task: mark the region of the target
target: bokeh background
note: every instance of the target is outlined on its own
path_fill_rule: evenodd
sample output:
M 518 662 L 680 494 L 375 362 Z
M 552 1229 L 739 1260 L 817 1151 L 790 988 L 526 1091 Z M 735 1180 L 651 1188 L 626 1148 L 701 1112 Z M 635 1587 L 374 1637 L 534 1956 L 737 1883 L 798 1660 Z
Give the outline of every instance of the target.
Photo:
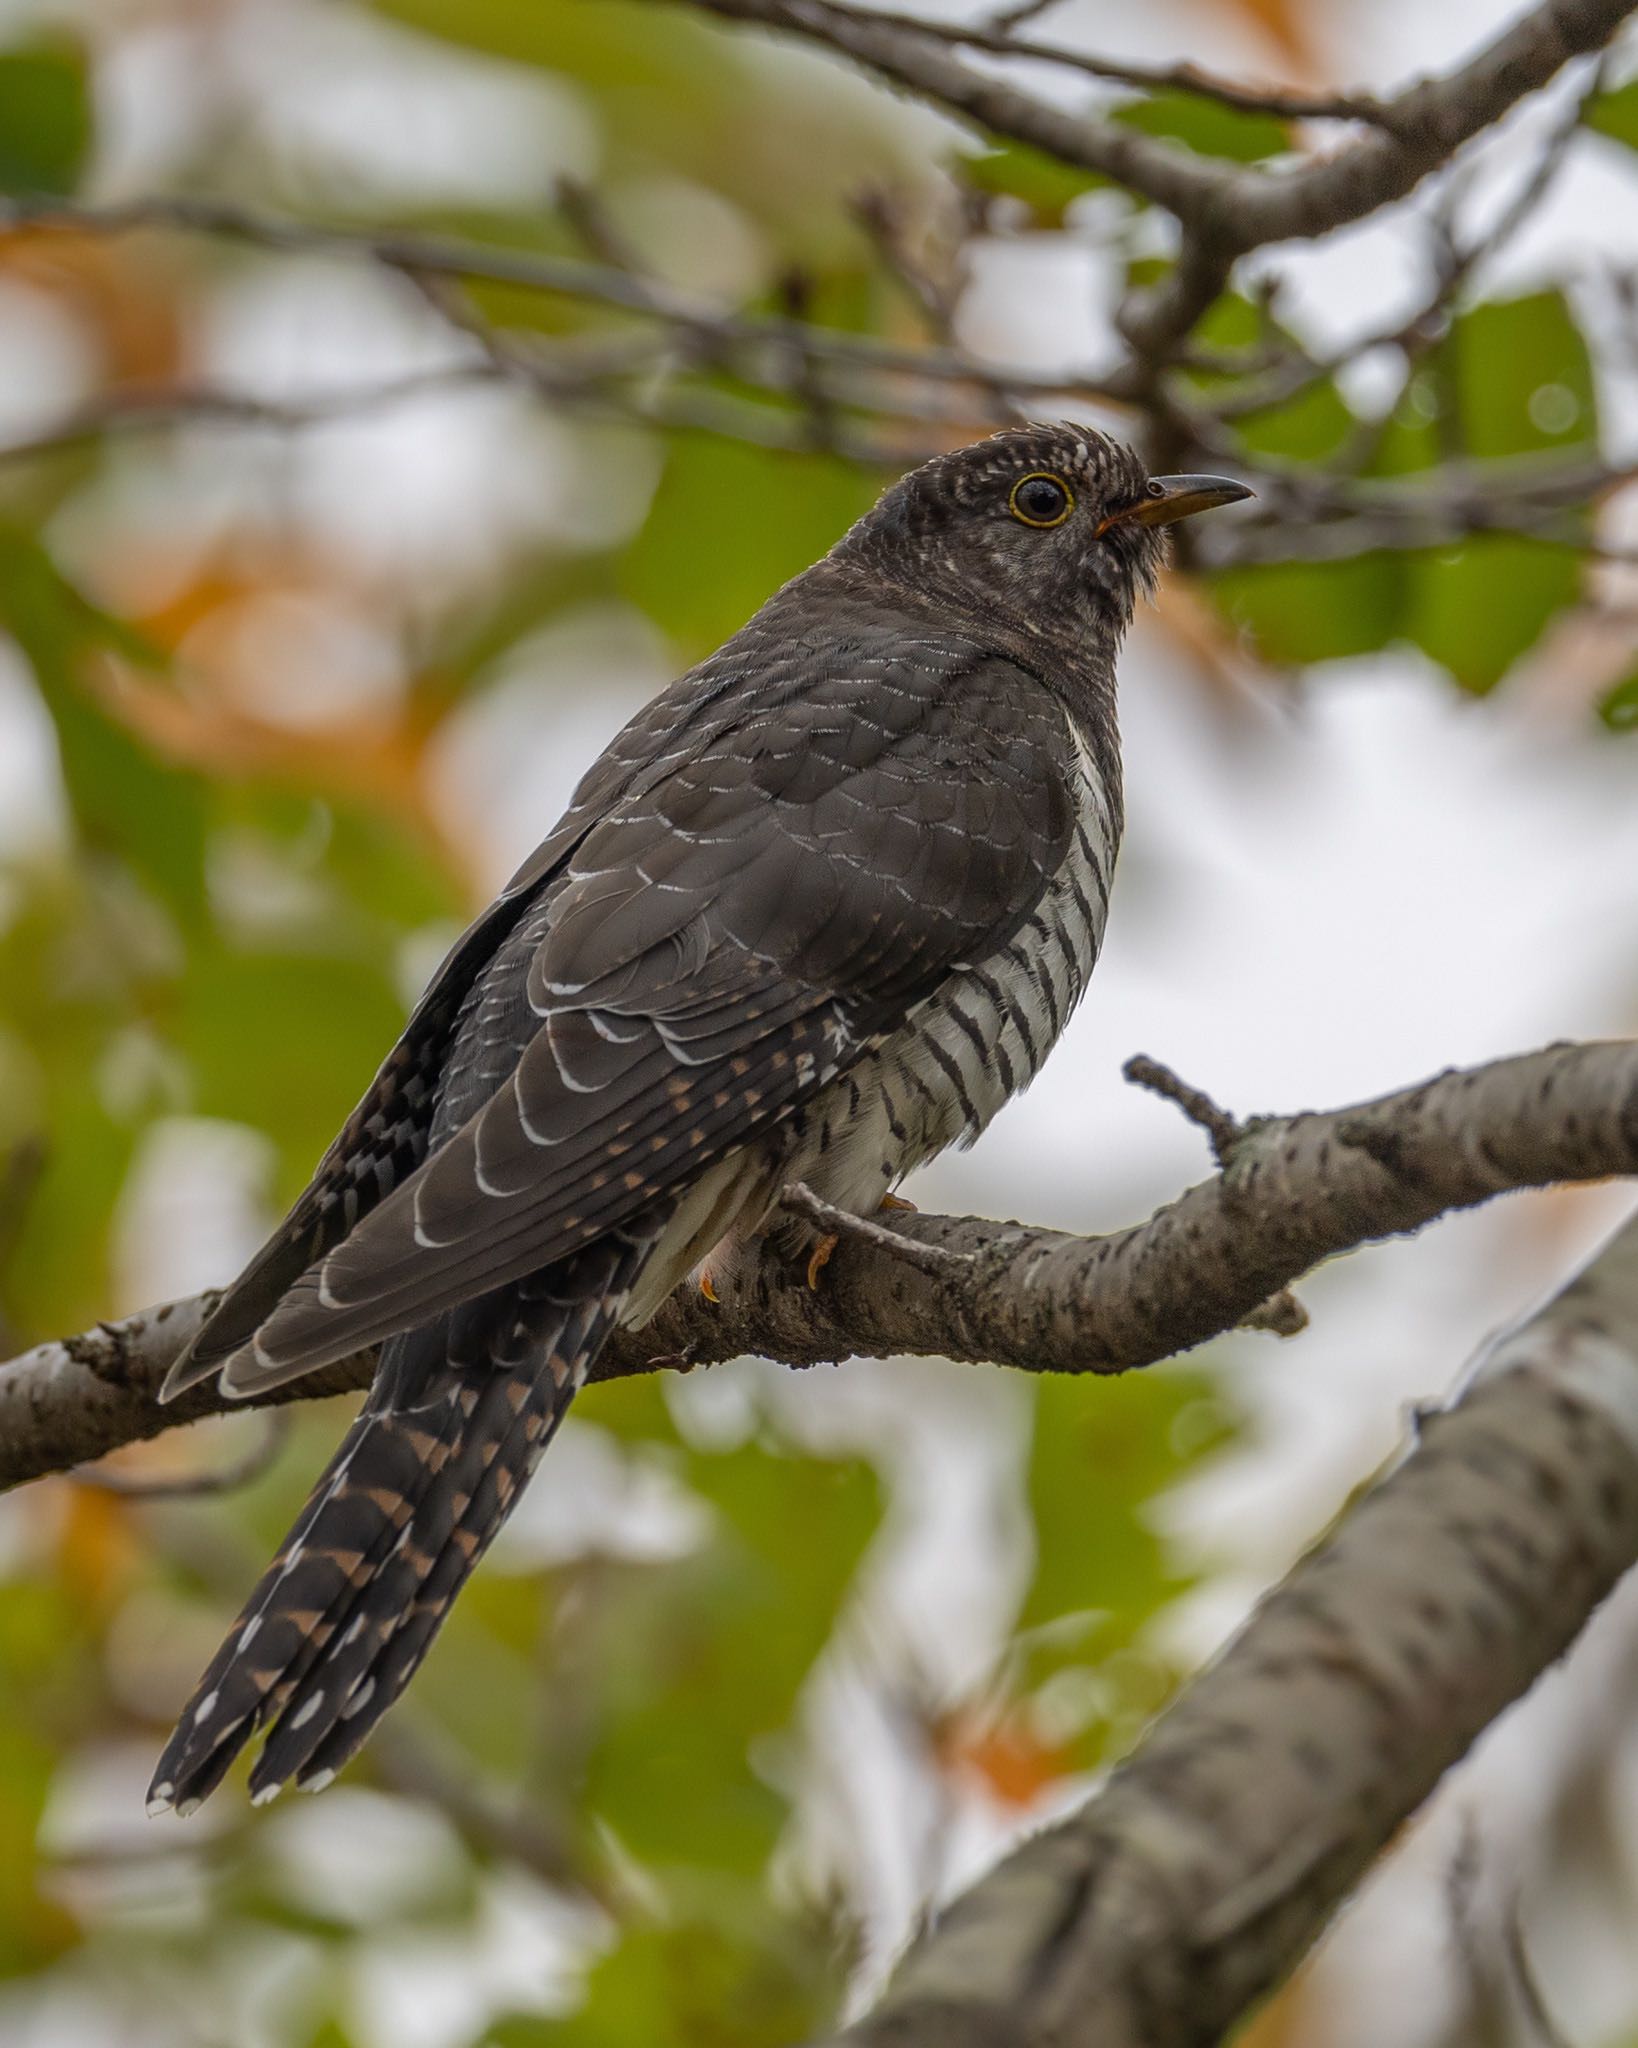
M 0 2041 L 19 2047 L 778 2048 L 867 1997 L 925 1910 L 1086 1785 L 1400 1441 L 1406 1403 L 1437 1396 L 1485 1333 L 1529 1306 L 1622 1212 L 1619 1189 L 1522 1199 L 1336 1264 L 1303 1288 L 1313 1327 L 1289 1345 L 1249 1335 L 1120 1383 L 1064 1384 L 920 1360 L 791 1374 L 756 1361 L 590 1393 L 381 1741 L 324 1797 L 250 1812 L 237 1779 L 189 1823 L 146 1821 L 141 1793 L 168 1722 L 343 1424 L 335 1407 L 201 1427 L 116 1460 L 122 1492 L 70 1477 L 0 1502 Z M 0 1353 L 229 1276 L 300 1186 L 452 935 L 540 836 L 611 731 L 868 506 L 885 472 L 623 416 L 558 410 L 496 376 L 410 282 L 355 255 L 59 230 L 0 234 Z M 1461 1061 L 1638 1027 L 1638 574 L 1617 558 L 1638 528 L 1618 495 L 1601 510 L 1602 563 L 1559 549 L 1440 557 L 1411 606 L 1403 560 L 1178 579 L 1138 627 L 1122 671 L 1131 828 L 1096 988 L 1042 1081 L 978 1146 L 910 1187 L 919 1203 L 1094 1230 L 1130 1222 L 1207 1169 L 1198 1135 L 1118 1075 L 1144 1049 L 1244 1112 L 1339 1104 Z M 1014 365 L 1098 360 L 1123 276 L 1166 249 L 1161 226 L 1091 180 L 1057 180 L 819 59 L 656 6 L 601 0 L 15 0 L 0 9 L 0 188 L 114 201 L 170 193 L 621 261 L 719 300 L 913 342 L 921 317 L 859 220 L 867 189 L 935 236 L 983 190 L 1011 196 L 968 241 L 957 338 Z M 1638 2042 L 1638 1601 L 1630 1589 L 1418 1819 L 1309 1966 L 1245 2034 L 1259 2048 L 1538 2041 L 1516 1983 L 1520 1940 L 1566 2040 Z M 1527 228 L 1482 270 L 1463 395 L 1481 442 L 1525 447 L 1638 434 L 1638 344 L 1620 287 L 1638 265 L 1638 163 L 1618 132 L 1587 133 Z M 1051 32 L 1085 48 L 1309 82 L 1389 86 L 1453 60 L 1507 16 L 1496 0 L 1063 0 Z M 1425 291 L 1424 202 L 1280 261 L 1293 325 L 1323 348 Z M 1500 207 L 1563 92 L 1531 105 L 1464 165 L 1464 205 Z M 490 290 L 477 298 L 510 331 L 571 338 L 608 321 L 558 299 Z M 238 393 L 237 418 L 161 418 L 118 399 L 169 388 Z M 1327 399 L 1364 418 L 1395 394 L 1367 359 Z M 904 449 L 983 431 L 978 414 L 903 428 Z

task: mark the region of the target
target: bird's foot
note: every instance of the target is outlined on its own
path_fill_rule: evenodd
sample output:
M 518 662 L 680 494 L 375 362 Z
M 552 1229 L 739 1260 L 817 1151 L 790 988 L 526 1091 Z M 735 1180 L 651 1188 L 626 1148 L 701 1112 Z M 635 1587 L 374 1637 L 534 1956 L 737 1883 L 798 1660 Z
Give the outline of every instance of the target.
M 701 1267 L 698 1272 L 697 1285 L 700 1296 L 708 1303 L 714 1306 L 718 1305 L 720 1298 L 714 1283 L 709 1267 Z
M 821 1273 L 830 1260 L 840 1240 L 837 1234 L 831 1233 L 822 1237 L 809 1258 L 806 1271 L 807 1287 L 813 1291 L 819 1290 Z M 916 1204 L 891 1193 L 884 1193 L 878 1205 L 878 1212 L 893 1212 L 916 1213 Z

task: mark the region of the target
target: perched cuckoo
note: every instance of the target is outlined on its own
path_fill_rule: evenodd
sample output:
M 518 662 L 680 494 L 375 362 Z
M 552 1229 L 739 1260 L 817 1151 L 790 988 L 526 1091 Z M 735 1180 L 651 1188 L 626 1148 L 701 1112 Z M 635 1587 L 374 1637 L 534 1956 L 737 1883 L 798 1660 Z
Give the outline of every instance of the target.
M 1216 476 L 1148 476 L 1131 451 L 1086 428 L 1009 429 L 908 473 L 815 565 L 779 590 L 728 644 L 654 698 L 607 746 L 546 841 L 455 946 L 293 1212 L 228 1292 L 166 1384 L 167 1396 L 216 1374 L 226 1395 L 250 1396 L 379 1344 L 379 1367 L 361 1412 L 187 1706 L 152 1783 L 151 1810 L 191 1810 L 265 1726 L 251 1793 L 327 1783 L 405 1686 L 614 1327 L 640 1324 L 686 1276 L 723 1278 L 795 1180 L 851 1213 L 873 1213 L 902 1176 L 953 1143 L 970 1141 L 1034 1077 L 1084 991 L 1100 945 L 1122 817 L 1114 660 L 1139 594 L 1154 584 L 1170 522 L 1250 493 Z

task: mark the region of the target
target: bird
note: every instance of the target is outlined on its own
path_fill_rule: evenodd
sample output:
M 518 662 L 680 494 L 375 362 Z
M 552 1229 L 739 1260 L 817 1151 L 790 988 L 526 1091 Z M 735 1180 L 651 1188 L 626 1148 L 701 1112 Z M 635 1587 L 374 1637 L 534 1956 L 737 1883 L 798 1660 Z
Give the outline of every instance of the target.
M 641 1325 L 689 1276 L 709 1294 L 753 1253 L 793 1181 L 848 1213 L 873 1214 L 905 1175 L 952 1144 L 969 1143 L 1037 1073 L 1085 990 L 1102 941 L 1123 813 L 1114 665 L 1139 598 L 1153 592 L 1174 522 L 1253 494 L 1225 476 L 1149 474 L 1132 449 L 1090 427 L 1057 421 L 1007 428 L 910 469 L 820 560 L 774 593 L 741 630 L 639 710 L 586 772 L 560 822 L 453 947 L 287 1219 L 223 1296 L 166 1378 L 162 1400 L 215 1376 L 225 1397 L 250 1398 L 377 1345 L 379 1362 L 359 1414 L 187 1704 L 153 1774 L 148 1811 L 191 1812 L 259 1733 L 250 1797 L 327 1786 L 402 1692 L 615 1328 Z

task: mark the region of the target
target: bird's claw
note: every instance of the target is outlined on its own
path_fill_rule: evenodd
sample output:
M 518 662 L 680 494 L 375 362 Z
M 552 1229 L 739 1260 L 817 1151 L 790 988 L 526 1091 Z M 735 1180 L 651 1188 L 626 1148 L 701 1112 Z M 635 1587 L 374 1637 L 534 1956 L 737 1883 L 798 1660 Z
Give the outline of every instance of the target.
M 809 1259 L 806 1271 L 807 1286 L 812 1291 L 818 1291 L 822 1272 L 834 1253 L 840 1241 L 838 1234 L 830 1233 L 820 1239 Z M 891 1193 L 884 1193 L 878 1206 L 880 1211 L 916 1212 L 916 1204 Z

